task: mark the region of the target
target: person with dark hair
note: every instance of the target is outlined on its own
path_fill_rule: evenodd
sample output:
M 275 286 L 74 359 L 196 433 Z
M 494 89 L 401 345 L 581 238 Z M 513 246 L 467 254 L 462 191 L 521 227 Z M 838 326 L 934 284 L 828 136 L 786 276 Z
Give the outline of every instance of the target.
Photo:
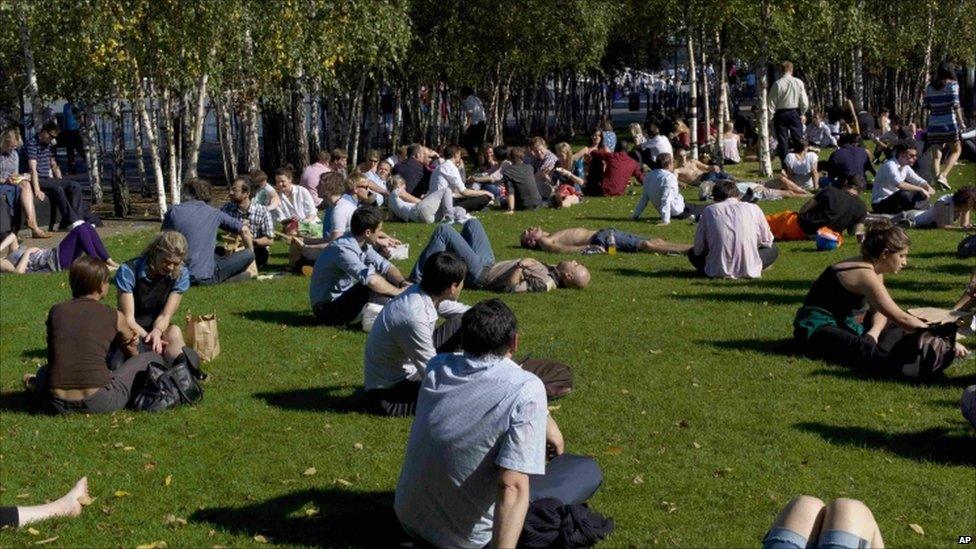
M 147 246 L 142 255 L 122 264 L 115 275 L 115 283 L 118 290 L 118 309 L 124 316 L 128 325 L 140 339 L 140 345 L 153 352 L 162 355 L 171 363 L 179 356 L 184 346 L 184 340 L 181 329 L 172 321 L 180 306 L 183 295 L 190 288 L 190 276 L 183 264 L 187 254 L 187 243 L 182 234 L 174 231 L 160 231 Z
M 268 177 L 266 173 L 259 169 L 250 171 L 248 175 L 251 181 L 252 189 L 253 201 L 260 205 L 265 206 L 274 219 L 280 206 L 280 199 L 275 189 L 268 181 Z
M 832 152 L 828 160 L 827 169 L 828 176 L 835 182 L 843 181 L 851 177 L 856 178 L 860 190 L 865 190 L 867 185 L 865 175 L 868 171 L 872 176 L 876 173 L 869 153 L 862 145 L 861 136 L 851 133 L 844 133 L 838 137 L 838 149 Z
M 463 86 L 460 91 L 465 117 L 465 122 L 461 140 L 475 171 L 480 167 L 480 151 L 485 142 L 486 128 L 486 116 L 483 104 L 470 86 Z
M 923 228 L 958 229 L 972 229 L 971 214 L 976 204 L 976 187 L 969 185 L 960 188 L 954 193 L 947 193 L 934 202 L 931 207 L 925 210 L 910 210 L 898 215 L 892 222 L 899 224 L 904 224 L 910 227 Z
M 911 167 L 915 163 L 918 153 L 913 143 L 907 142 L 900 142 L 893 147 L 893 157 L 882 164 L 874 180 L 872 190 L 872 207 L 875 213 L 890 214 L 896 214 L 908 210 L 928 208 L 928 200 L 935 192 L 929 183 L 917 174 Z
M 47 319 L 47 364 L 41 367 L 34 378 L 24 380 L 43 402 L 60 413 L 110 413 L 124 408 L 138 390 L 136 384 L 153 360 L 163 360 L 152 352 L 133 356 L 116 369 L 110 370 L 107 360 L 114 342 L 118 339 L 123 342 L 127 355 L 134 355 L 139 336 L 128 325 L 122 313 L 101 303 L 108 293 L 109 283 L 109 271 L 104 261 L 86 255 L 70 266 L 69 283 L 73 299 L 55 305 L 50 309 Z
M 523 369 L 510 358 L 518 350 L 519 338 L 515 314 L 499 299 L 480 302 L 465 313 L 461 321 L 461 338 L 464 354 L 440 354 L 431 359 L 423 376 L 408 444 L 396 491 L 394 509 L 401 525 L 411 537 L 431 546 L 464 548 L 517 547 L 530 501 L 530 475 L 568 479 L 563 484 L 579 479 L 575 473 L 560 466 L 569 463 L 558 458 L 546 466 L 547 443 L 558 457 L 564 452 L 564 440 L 556 422 L 548 413 L 545 388 L 539 378 Z
M 884 282 L 884 274 L 896 274 L 907 265 L 910 240 L 903 230 L 885 221 L 869 226 L 862 243 L 860 257 L 849 258 L 827 268 L 813 284 L 794 320 L 794 337 L 807 353 L 818 358 L 876 374 L 891 373 L 896 364 L 889 358 L 890 352 L 907 332 L 928 327 L 926 322 L 902 310 L 890 296 Z M 958 343 L 955 348 L 956 356 L 962 358 L 969 352 Z M 871 308 L 865 314 L 865 302 Z
M 769 108 L 773 113 L 773 121 L 774 133 L 777 143 L 776 154 L 784 165 L 788 146 L 792 139 L 802 139 L 804 131 L 802 116 L 809 109 L 809 102 L 803 81 L 793 77 L 793 64 L 789 61 L 783 61 L 781 65 L 781 77 L 773 83 L 768 95 Z
M 819 229 L 826 227 L 836 232 L 841 233 L 846 231 L 852 234 L 863 235 L 865 221 L 867 214 L 866 205 L 858 198 L 859 189 L 857 180 L 851 176 L 836 185 L 830 185 L 822 189 L 801 207 L 799 211 L 785 211 L 767 215 L 766 219 L 776 240 L 786 241 L 810 239 L 814 237 Z
M 425 276 L 419 285 L 415 285 L 388 302 L 375 320 L 366 341 L 364 353 L 364 382 L 367 399 L 374 410 L 384 415 L 397 416 L 414 415 L 417 395 L 429 361 L 435 354 L 454 351 L 459 347 L 461 315 L 470 308 L 457 302 L 468 268 L 458 256 L 448 252 L 439 252 L 427 257 L 424 267 Z M 445 319 L 441 326 L 436 326 L 438 317 Z
M 62 175 L 52 151 L 53 144 L 60 131 L 56 122 L 50 121 L 44 124 L 39 133 L 27 141 L 26 154 L 34 196 L 43 202 L 46 198 L 46 193 L 50 193 L 57 204 L 57 210 L 60 215 L 59 230 L 68 230 L 75 222 L 84 218 L 86 207 L 83 203 L 81 184 L 76 181 L 62 179 Z
M 284 224 L 295 222 L 307 222 L 312 223 L 319 222 L 317 214 L 317 206 L 311 193 L 307 188 L 294 184 L 294 172 L 290 166 L 286 166 L 277 170 L 275 174 L 275 185 L 281 205 L 275 212 L 275 221 Z
M 225 282 L 234 282 L 251 279 L 246 270 L 254 259 L 252 234 L 247 225 L 208 204 L 211 197 L 211 186 L 205 179 L 191 178 L 183 186 L 184 201 L 168 210 L 162 224 L 162 230 L 173 230 L 180 233 L 186 238 L 188 250 L 185 264 L 189 272 L 192 285 L 210 285 Z M 245 249 L 228 255 L 216 255 L 215 250 L 216 233 L 219 228 L 242 237 Z
M 463 208 L 467 211 L 472 212 L 479 211 L 490 205 L 493 199 L 492 193 L 486 190 L 478 190 L 467 188 L 460 170 L 463 166 L 461 148 L 455 145 L 447 145 L 444 149 L 444 158 L 431 174 L 429 192 L 433 193 L 442 188 L 450 188 L 454 199 L 454 206 Z
M 803 138 L 791 142 L 790 151 L 784 158 L 784 169 L 792 182 L 805 191 L 815 190 L 819 181 L 818 164 L 818 154 L 809 150 L 809 143 Z
M 530 258 L 519 259 L 496 262 L 490 242 L 479 220 L 471 219 L 464 223 L 460 234 L 448 225 L 439 225 L 432 234 L 427 244 L 419 255 L 409 279 L 422 283 L 423 271 L 427 257 L 439 252 L 448 251 L 460 257 L 467 266 L 466 282 L 469 287 L 510 293 L 545 292 L 561 287 L 583 289 L 590 282 L 590 273 L 584 266 L 575 261 L 563 261 L 553 267 Z
M 533 167 L 524 162 L 525 149 L 521 147 L 514 147 L 508 151 L 507 157 L 510 162 L 501 169 L 502 182 L 507 192 L 506 204 L 507 202 L 506 213 L 514 213 L 516 209 L 521 210 L 531 210 L 540 207 L 543 203 L 541 186 L 549 187 L 547 183 L 540 183 L 535 177 Z
M 584 149 L 591 159 L 601 161 L 603 166 L 602 177 L 598 180 L 593 177 L 588 178 L 584 193 L 589 196 L 618 196 L 624 194 L 629 183 L 632 178 L 640 182 L 643 176 L 641 164 L 630 156 L 628 151 L 629 143 L 621 139 L 616 145 L 616 149 L 612 152 L 597 146 L 592 146 Z
M 955 72 L 955 67 L 950 61 L 941 61 L 932 80 L 925 90 L 923 108 L 929 112 L 926 121 L 926 146 L 932 153 L 933 175 L 938 185 L 945 189 L 950 189 L 947 178 L 958 160 L 961 153 L 960 131 L 965 119 L 960 100 L 958 83 Z M 950 152 L 942 166 L 943 146 L 949 144 Z
M 20 227 L 21 221 L 25 221 L 27 226 L 31 231 L 33 239 L 51 238 L 46 232 L 37 225 L 33 190 L 30 177 L 20 173 L 19 154 L 18 150 L 22 144 L 20 132 L 16 127 L 10 127 L 0 131 L 0 209 L 4 208 L 5 201 L 12 218 L 11 230 L 15 230 Z M 0 234 L 8 229 L 0 227 Z
M 255 260 L 258 267 L 264 267 L 268 262 L 270 254 L 270 247 L 274 240 L 274 226 L 270 212 L 263 206 L 254 202 L 251 195 L 251 182 L 249 177 L 245 175 L 240 175 L 229 185 L 228 194 L 229 201 L 220 208 L 221 211 L 245 224 L 251 231 Z
M 668 225 L 672 219 L 685 219 L 690 218 L 694 220 L 700 215 L 703 207 L 686 203 L 681 194 L 677 175 L 673 171 L 673 157 L 667 153 L 662 153 L 656 158 L 655 167 L 644 178 L 642 195 L 631 217 L 634 220 L 638 220 L 649 202 L 660 213 L 661 219 L 660 225 Z
M 772 265 L 780 253 L 773 243 L 774 237 L 761 209 L 754 204 L 741 202 L 739 189 L 733 181 L 721 181 L 715 185 L 712 192 L 715 203 L 706 207 L 700 216 L 694 240 L 694 247 L 689 256 L 692 264 L 699 272 L 713 278 L 760 278 L 762 271 Z
M 102 260 L 112 269 L 119 266 L 110 256 L 94 227 L 86 222 L 75 226 L 56 247 L 45 249 L 20 247 L 15 232 L 8 233 L 0 245 L 0 272 L 23 274 L 27 273 L 56 272 L 67 270 L 79 258 L 87 255 Z
M 551 233 L 546 232 L 540 227 L 531 227 L 522 232 L 520 243 L 522 247 L 554 253 L 607 253 L 611 235 L 617 251 L 624 253 L 634 253 L 638 252 L 670 254 L 687 254 L 693 246 L 682 244 L 674 244 L 659 238 L 649 238 L 608 228 L 597 230 L 582 228 L 569 228 Z
M 534 176 L 539 185 L 539 190 L 543 200 L 548 200 L 552 192 L 552 187 L 550 184 L 551 177 L 559 159 L 549 148 L 544 138 L 540 136 L 534 136 L 527 142 L 527 152 L 530 154 L 528 159 L 534 171 Z
M 407 157 L 402 161 L 396 163 L 391 174 L 403 177 L 406 183 L 406 191 L 414 196 L 421 197 L 427 192 L 430 184 L 431 172 L 426 168 L 430 161 L 428 149 L 419 143 L 414 143 L 407 146 L 406 153 Z
M 371 301 L 380 303 L 400 294 L 409 284 L 395 267 L 372 247 L 381 244 L 383 213 L 374 206 L 362 206 L 352 214 L 350 232 L 330 243 L 316 258 L 312 272 L 309 287 L 310 304 L 318 321 L 326 325 L 339 326 L 355 323 L 361 316 L 363 308 Z
M 510 148 L 504 145 L 500 145 L 495 147 L 485 147 L 485 154 L 487 165 L 484 171 L 468 176 L 467 183 L 472 184 L 474 188 L 478 188 L 489 191 L 493 196 L 496 203 L 501 204 L 505 195 L 503 191 L 503 169 L 511 164 L 509 157 Z
M 347 151 L 344 148 L 336 147 L 330 153 L 331 160 L 329 166 L 332 172 L 339 173 L 345 177 L 348 173 L 347 167 L 348 155 Z

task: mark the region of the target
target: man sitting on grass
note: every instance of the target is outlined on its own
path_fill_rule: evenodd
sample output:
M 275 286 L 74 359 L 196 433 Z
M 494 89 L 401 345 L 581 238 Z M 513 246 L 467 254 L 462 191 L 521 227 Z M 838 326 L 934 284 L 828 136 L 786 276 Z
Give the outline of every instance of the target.
M 556 253 L 607 253 L 610 235 L 613 235 L 617 251 L 625 253 L 642 252 L 672 254 L 686 254 L 692 249 L 691 245 L 670 243 L 660 238 L 649 239 L 635 234 L 627 233 L 610 228 L 595 230 L 580 227 L 564 229 L 553 233 L 547 233 L 540 227 L 531 227 L 522 232 L 521 247 Z
M 704 209 L 697 227 L 693 249 L 689 257 L 692 263 L 699 272 L 714 278 L 760 278 L 763 270 L 769 267 L 778 256 L 778 250 L 773 244 L 773 235 L 761 209 L 756 205 L 739 201 L 740 192 L 736 184 L 730 181 L 722 181 L 716 184 L 712 192 L 715 203 Z
M 826 227 L 839 233 L 846 231 L 862 235 L 867 211 L 865 204 L 858 198 L 860 185 L 855 176 L 848 176 L 836 186 L 827 186 L 821 190 L 801 207 L 799 212 L 785 211 L 765 216 L 776 240 L 802 240 L 813 238 L 819 229 Z
M 427 366 L 418 397 L 416 411 L 396 491 L 394 509 L 401 524 L 410 536 L 436 547 L 481 548 L 491 543 L 493 547 L 516 547 L 530 502 L 530 475 L 546 475 L 546 447 L 549 442 L 557 455 L 563 453 L 564 442 L 556 422 L 548 415 L 545 388 L 539 378 L 519 367 L 511 358 L 518 348 L 519 340 L 515 315 L 502 301 L 494 299 L 477 304 L 462 316 L 461 337 L 464 354 L 437 354 Z
M 220 210 L 245 224 L 251 230 L 255 260 L 258 267 L 263 267 L 267 264 L 270 253 L 270 247 L 274 239 L 274 227 L 271 215 L 267 208 L 253 201 L 251 194 L 251 182 L 249 177 L 245 175 L 240 175 L 231 184 L 228 191 L 229 202 L 223 205 Z
M 683 219 L 690 218 L 693 222 L 701 213 L 703 206 L 687 204 L 681 194 L 677 175 L 673 172 L 673 159 L 671 154 L 663 153 L 656 158 L 657 168 L 650 171 L 645 177 L 643 183 L 643 193 L 632 215 L 632 219 L 638 220 L 649 202 L 661 213 L 661 225 L 668 225 L 672 219 Z
M 334 326 L 350 324 L 358 320 L 365 305 L 372 300 L 379 302 L 400 294 L 408 284 L 397 269 L 371 247 L 378 244 L 382 220 L 382 212 L 374 206 L 364 206 L 355 211 L 351 220 L 351 231 L 334 241 L 319 254 L 315 262 L 309 287 L 310 300 L 314 314 L 321 323 Z
M 366 341 L 364 355 L 364 383 L 367 397 L 372 408 L 382 414 L 392 416 L 414 415 L 421 380 L 424 376 L 428 361 L 439 352 L 453 352 L 460 344 L 460 316 L 470 308 L 456 301 L 461 291 L 468 268 L 460 258 L 448 252 L 439 252 L 428 257 L 424 266 L 425 276 L 420 284 L 413 286 L 386 304 L 376 319 Z M 443 317 L 446 321 L 436 328 L 438 317 Z
M 464 261 L 468 270 L 465 280 L 469 287 L 510 293 L 545 292 L 561 287 L 583 289 L 589 284 L 590 273 L 584 266 L 575 261 L 563 261 L 553 267 L 530 258 L 519 259 L 496 262 L 490 242 L 479 220 L 471 219 L 464 224 L 460 234 L 449 225 L 438 225 L 425 248 L 421 252 L 410 276 L 411 280 L 421 283 L 423 274 L 422 270 L 428 257 L 438 252 L 447 251 L 455 253 Z

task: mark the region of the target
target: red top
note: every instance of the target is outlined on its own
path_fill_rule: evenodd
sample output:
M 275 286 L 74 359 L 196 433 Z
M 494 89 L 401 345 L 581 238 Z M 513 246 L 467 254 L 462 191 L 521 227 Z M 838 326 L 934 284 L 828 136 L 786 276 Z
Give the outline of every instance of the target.
M 642 173 L 640 164 L 623 151 L 619 152 L 611 152 L 603 150 L 597 150 L 591 153 L 591 158 L 600 158 L 604 164 L 604 171 L 600 186 L 602 196 L 617 196 L 625 194 L 631 176 L 641 181 Z

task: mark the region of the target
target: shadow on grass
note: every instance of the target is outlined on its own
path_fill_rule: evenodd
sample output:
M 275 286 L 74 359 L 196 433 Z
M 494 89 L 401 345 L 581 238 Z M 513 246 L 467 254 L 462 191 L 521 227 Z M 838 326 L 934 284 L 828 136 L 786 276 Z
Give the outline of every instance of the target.
M 689 264 L 689 269 L 646 270 L 630 268 L 619 268 L 607 270 L 621 276 L 643 278 L 656 278 L 665 279 L 678 278 L 706 280 L 704 276 L 699 275 Z
M 820 435 L 827 443 L 884 450 L 906 458 L 924 462 L 932 462 L 950 465 L 976 465 L 976 439 L 962 431 L 952 434 L 948 428 L 935 427 L 916 432 L 890 433 L 863 427 L 834 426 L 821 423 L 804 422 L 793 425 L 799 430 Z
M 214 528 L 250 538 L 262 534 L 271 544 L 297 546 L 340 547 L 395 547 L 409 539 L 400 527 L 393 510 L 394 493 L 390 492 L 356 492 L 334 488 L 304 490 L 276 497 L 263 502 L 239 507 L 219 507 L 197 510 L 188 519 L 193 522 L 210 524 Z M 307 515 L 310 508 L 318 511 L 311 516 Z
M 803 296 L 795 294 L 778 294 L 755 292 L 744 292 L 724 293 L 714 292 L 712 293 L 682 294 L 673 295 L 672 298 L 683 300 L 697 300 L 736 303 L 752 302 L 760 304 L 777 305 L 795 305 L 798 307 L 802 304 Z
M 708 345 L 724 350 L 737 351 L 747 350 L 756 352 L 762 354 L 771 354 L 783 356 L 794 356 L 798 357 L 803 356 L 797 342 L 792 338 L 783 338 L 785 339 L 768 340 L 740 339 L 720 341 L 708 340 L 700 340 L 696 343 Z
M 913 384 L 936 387 L 967 387 L 976 383 L 976 374 L 954 377 L 947 377 L 943 376 L 921 383 L 901 377 L 872 375 L 838 367 L 838 369 L 822 369 L 816 370 L 810 374 L 813 377 L 832 377 L 840 379 L 853 380 L 870 380 L 880 382 L 884 382 L 902 384 Z M 958 367 L 955 362 L 953 367 Z
M 42 406 L 38 400 L 30 395 L 25 391 L 12 391 L 8 392 L 0 393 L 0 413 L 7 414 L 40 415 L 49 415 L 48 411 Z
M 364 388 L 360 386 L 337 385 L 333 386 L 292 390 L 276 392 L 268 392 L 256 393 L 254 396 L 263 400 L 270 405 L 287 410 L 348 413 L 353 412 L 364 413 L 368 412 Z M 347 393 L 352 390 L 352 394 Z
M 304 312 L 299 312 L 292 310 L 256 310 L 238 313 L 238 315 L 249 320 L 253 320 L 278 325 L 284 325 L 294 327 L 312 327 L 320 325 L 313 316 Z
M 27 359 L 33 359 L 35 358 L 43 360 L 47 360 L 47 350 L 44 348 L 40 348 L 38 349 L 25 350 L 21 353 L 21 357 Z
M 942 273 L 958 276 L 960 277 L 969 275 L 973 270 L 970 266 L 958 263 L 946 264 L 925 268 L 926 271 Z M 960 283 L 959 287 L 963 287 Z

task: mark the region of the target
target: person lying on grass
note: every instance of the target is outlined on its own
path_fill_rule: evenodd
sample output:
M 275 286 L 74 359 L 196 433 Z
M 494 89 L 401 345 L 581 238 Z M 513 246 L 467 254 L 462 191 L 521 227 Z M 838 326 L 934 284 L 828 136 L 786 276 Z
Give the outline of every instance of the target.
M 21 247 L 14 232 L 9 233 L 0 243 L 0 272 L 21 274 L 45 272 L 60 272 L 68 269 L 76 259 L 85 256 L 95 257 L 105 262 L 112 269 L 118 268 L 118 264 L 112 260 L 94 227 L 89 223 L 79 222 L 57 246 L 46 249 Z
M 794 320 L 794 337 L 807 354 L 870 373 L 883 374 L 897 368 L 896 361 L 901 358 L 890 352 L 906 333 L 929 326 L 925 321 L 906 312 L 893 300 L 884 284 L 884 274 L 896 274 L 907 265 L 910 240 L 905 231 L 885 221 L 869 225 L 862 243 L 860 256 L 847 259 L 828 267 L 813 284 Z M 956 358 L 968 356 L 968 349 L 957 343 L 955 347 Z M 864 313 L 865 304 L 870 308 Z
M 410 277 L 414 282 L 422 282 L 422 270 L 428 257 L 438 252 L 449 251 L 459 256 L 465 263 L 468 269 L 465 281 L 469 287 L 509 293 L 546 292 L 561 287 L 583 289 L 589 284 L 590 274 L 586 267 L 575 261 L 563 261 L 554 266 L 549 265 L 530 258 L 508 260 L 496 262 L 490 242 L 479 219 L 471 219 L 464 223 L 460 234 L 448 225 L 439 225 L 433 232 L 427 245 L 419 255 Z
M 546 232 L 540 227 L 531 227 L 522 232 L 521 247 L 555 253 L 604 253 L 608 251 L 610 235 L 613 235 L 617 251 L 624 253 L 641 252 L 671 254 L 686 254 L 692 249 L 692 245 L 670 243 L 660 238 L 649 238 L 608 228 L 593 230 L 580 227 L 564 229 L 553 233 Z
M 419 392 L 416 410 L 395 494 L 394 511 L 407 534 L 431 546 L 464 548 L 517 547 L 530 501 L 530 474 L 574 478 L 570 471 L 555 471 L 546 464 L 547 442 L 558 456 L 564 452 L 564 439 L 554 419 L 548 414 L 545 388 L 539 378 L 518 366 L 510 357 L 518 350 L 519 340 L 515 315 L 502 301 L 494 299 L 478 303 L 462 316 L 461 337 L 464 354 L 438 354 L 428 363 Z
M 109 413 L 125 408 L 139 388 L 136 384 L 142 378 L 151 361 L 160 359 L 153 353 L 136 354 L 139 335 L 129 326 L 124 314 L 100 302 L 109 292 L 109 271 L 104 261 L 85 255 L 71 265 L 68 278 L 73 299 L 53 305 L 47 316 L 47 364 L 38 369 L 36 376 L 24 378 L 28 389 L 33 389 L 42 403 L 61 413 Z M 129 358 L 118 368 L 110 371 L 108 361 L 116 341 L 121 341 Z
M 332 242 L 318 255 L 313 268 L 309 288 L 310 305 L 318 321 L 327 325 L 339 326 L 354 323 L 360 318 L 364 307 L 370 302 L 384 303 L 391 297 L 399 295 L 409 285 L 397 268 L 379 254 L 373 247 L 382 244 L 382 213 L 376 206 L 364 206 L 357 209 L 352 215 L 350 232 Z
M 903 212 L 891 220 L 895 223 L 917 228 L 936 228 L 953 230 L 972 229 L 971 214 L 976 204 L 976 186 L 967 185 L 950 194 L 945 194 L 933 202 L 930 208 L 923 210 L 911 210 Z
M 821 227 L 827 227 L 838 233 L 846 232 L 863 235 L 864 229 L 864 221 L 867 215 L 867 209 L 863 201 L 859 199 L 859 182 L 852 176 L 847 176 L 836 186 L 827 186 L 821 190 L 802 206 L 798 212 L 785 211 L 767 215 L 766 218 L 776 240 L 790 241 L 811 239 Z
M 762 549 L 801 549 L 805 547 L 828 547 L 839 549 L 877 548 L 883 549 L 884 545 L 878 526 L 870 510 L 863 502 L 848 498 L 837 498 L 828 505 L 819 499 L 811 496 L 802 495 L 793 498 L 779 514 L 763 540 Z
M 457 256 L 449 252 L 439 252 L 427 257 L 424 267 L 425 276 L 420 284 L 413 286 L 388 302 L 377 317 L 366 341 L 363 361 L 366 396 L 373 411 L 388 416 L 414 415 L 419 388 L 429 361 L 435 354 L 455 351 L 460 343 L 461 316 L 470 308 L 457 301 L 462 289 L 467 270 L 465 263 Z M 445 320 L 440 326 L 435 326 L 439 316 Z
M 183 294 L 190 288 L 190 274 L 184 263 L 187 253 L 187 243 L 182 234 L 174 231 L 162 231 L 155 236 L 145 249 L 142 255 L 124 263 L 115 275 L 115 283 L 118 289 L 118 309 L 123 315 L 129 328 L 138 335 L 140 349 L 160 354 L 170 363 L 178 357 L 185 345 L 180 326 L 171 323 L 174 316 L 179 309 Z

